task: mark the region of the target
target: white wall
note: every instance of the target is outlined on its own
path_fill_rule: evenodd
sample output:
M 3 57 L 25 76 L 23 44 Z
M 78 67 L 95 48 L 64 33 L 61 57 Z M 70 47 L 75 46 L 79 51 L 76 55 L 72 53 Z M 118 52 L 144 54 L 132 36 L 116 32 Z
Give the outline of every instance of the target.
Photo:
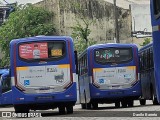
M 145 28 L 145 32 L 152 32 L 151 22 L 150 15 L 150 5 L 148 4 L 140 4 L 142 5 L 136 4 L 131 4 L 131 8 L 132 24 L 132 31 L 134 31 L 134 25 L 135 27 L 135 31 L 144 31 Z

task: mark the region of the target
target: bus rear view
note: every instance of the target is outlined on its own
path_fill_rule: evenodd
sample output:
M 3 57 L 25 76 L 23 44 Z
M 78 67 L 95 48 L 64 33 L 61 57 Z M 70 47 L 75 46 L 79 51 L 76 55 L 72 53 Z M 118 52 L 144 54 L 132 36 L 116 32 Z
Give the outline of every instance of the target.
M 60 37 L 50 36 L 38 36 L 40 37 L 21 38 L 23 39 L 12 40 L 10 44 L 11 52 L 10 50 L 11 73 L 12 83 L 13 101 L 15 112 L 29 112 L 30 109 L 36 110 L 40 109 L 52 109 L 58 107 L 60 114 L 64 114 L 66 109 L 68 113 L 73 113 L 73 107 L 75 104 L 77 95 L 76 92 L 76 84 L 74 80 L 76 75 L 75 70 L 74 51 L 72 38 L 68 37 L 64 37 L 58 36 Z
M 87 94 L 86 98 L 90 98 L 91 99 L 87 101 L 87 107 L 89 103 L 94 107 L 92 108 L 96 108 L 98 107 L 98 103 L 115 103 L 115 107 L 120 107 L 120 102 L 122 105 L 122 107 L 129 107 L 133 106 L 133 100 L 138 99 L 141 95 L 140 80 L 139 82 L 138 75 L 139 70 L 138 63 L 138 50 L 136 45 L 130 44 L 104 44 L 102 45 L 95 45 L 88 48 L 88 63 L 90 67 L 90 71 L 89 75 L 91 76 L 89 86 L 89 90 L 90 90 L 89 94 Z

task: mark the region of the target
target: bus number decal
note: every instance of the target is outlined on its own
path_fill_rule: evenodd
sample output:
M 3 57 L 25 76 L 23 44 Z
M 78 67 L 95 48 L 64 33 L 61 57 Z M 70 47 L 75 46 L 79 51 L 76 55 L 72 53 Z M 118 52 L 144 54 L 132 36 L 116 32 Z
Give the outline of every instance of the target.
M 62 56 L 62 50 L 60 49 L 53 49 L 55 50 L 51 50 L 51 55 L 54 56 Z
M 125 73 L 126 71 L 126 69 L 118 69 L 118 73 Z

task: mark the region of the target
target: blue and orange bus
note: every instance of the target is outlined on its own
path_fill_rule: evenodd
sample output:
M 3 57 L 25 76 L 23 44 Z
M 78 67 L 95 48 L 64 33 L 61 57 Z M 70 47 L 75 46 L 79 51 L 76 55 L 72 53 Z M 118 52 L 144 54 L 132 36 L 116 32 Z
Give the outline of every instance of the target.
M 139 77 L 138 78 L 139 72 L 138 50 L 138 49 L 136 45 L 132 44 L 116 44 L 112 43 L 114 44 L 104 44 L 94 45 L 87 48 L 78 58 L 79 77 L 80 95 L 80 102 L 82 106 L 82 109 L 88 108 L 87 109 L 93 108 L 96 109 L 98 108 L 98 103 L 115 103 L 115 107 L 120 107 L 120 102 L 122 105 L 122 107 L 132 107 L 134 104 L 134 100 L 138 99 L 141 95 L 141 89 Z
M 139 50 L 140 66 L 140 76 L 142 92 L 142 97 L 140 101 L 141 106 L 146 104 L 146 100 L 152 100 L 154 105 L 157 105 L 158 104 L 156 92 L 155 77 L 154 69 L 155 65 L 154 67 L 154 62 L 153 55 L 154 57 L 153 47 L 153 43 L 151 43 L 143 47 Z
M 12 96 L 13 94 L 12 101 L 14 106 L 15 112 L 29 112 L 29 110 L 35 110 L 59 108 L 59 114 L 65 114 L 65 112 L 69 113 L 73 113 L 73 106 L 75 105 L 77 98 L 76 88 L 76 84 L 75 80 L 76 78 L 75 57 L 73 45 L 73 41 L 71 37 L 63 36 L 37 36 L 35 37 L 24 38 L 12 40 L 10 43 L 10 59 L 11 69 L 12 91 Z
M 151 16 L 152 30 L 153 44 L 154 58 L 153 56 L 154 60 L 154 66 L 155 78 L 156 90 L 156 94 L 158 102 L 160 103 L 160 73 L 159 75 L 160 67 L 160 62 L 159 64 L 160 58 L 159 52 L 160 48 L 160 40 L 159 42 L 160 36 L 160 1 L 158 0 L 150 0 L 151 12 Z

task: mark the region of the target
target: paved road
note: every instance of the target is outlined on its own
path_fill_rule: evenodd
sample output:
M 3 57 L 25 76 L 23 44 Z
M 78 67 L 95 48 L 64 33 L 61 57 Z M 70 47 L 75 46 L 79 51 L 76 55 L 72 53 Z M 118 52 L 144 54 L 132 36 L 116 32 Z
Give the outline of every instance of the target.
M 134 104 L 135 104 L 134 107 L 128 108 L 116 108 L 115 109 L 114 104 L 99 104 L 99 109 L 97 110 L 82 110 L 80 105 L 78 105 L 74 106 L 74 113 L 72 114 L 62 115 L 58 115 L 58 109 L 52 110 L 42 111 L 38 111 L 43 113 L 41 115 L 44 117 L 32 118 L 23 118 L 22 119 L 26 119 L 31 120 L 29 119 L 40 120 L 50 120 L 54 118 L 56 120 L 62 119 L 65 120 L 75 119 L 78 120 L 86 120 L 84 119 L 93 120 L 102 120 L 107 118 L 105 117 L 108 117 L 107 120 L 133 120 L 137 119 L 141 120 L 145 119 L 146 120 L 157 120 L 159 118 L 157 117 L 158 115 L 160 120 L 160 106 L 158 105 L 152 105 L 152 103 L 151 101 L 147 101 L 147 105 L 145 106 L 140 106 L 139 101 L 135 101 Z M 6 107 L 4 108 L 0 108 L 0 111 L 14 111 L 13 107 Z M 18 119 L 16 118 L 0 118 L 1 119 Z

